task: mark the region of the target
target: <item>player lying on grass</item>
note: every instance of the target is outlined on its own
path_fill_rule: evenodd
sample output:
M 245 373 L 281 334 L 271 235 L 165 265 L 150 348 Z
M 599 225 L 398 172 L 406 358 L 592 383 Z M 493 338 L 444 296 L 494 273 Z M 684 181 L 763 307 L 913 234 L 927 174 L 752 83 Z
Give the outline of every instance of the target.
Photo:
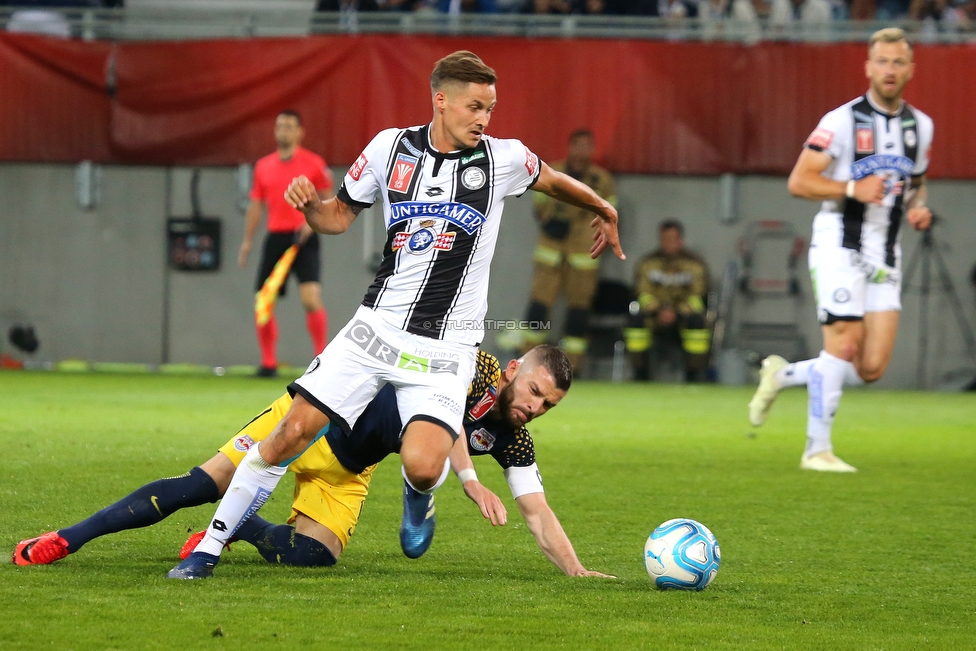
M 497 358 L 479 351 L 475 377 L 469 388 L 465 417 L 465 437 L 452 449 L 451 462 L 462 481 L 464 490 L 494 525 L 505 524 L 508 515 L 500 499 L 477 481 L 469 455 L 491 454 L 502 467 L 519 508 L 543 553 L 566 574 L 577 576 L 608 576 L 588 570 L 580 563 L 569 540 L 546 501 L 534 456 L 533 442 L 523 425 L 559 403 L 572 381 L 568 361 L 560 349 L 541 345 L 501 370 Z M 334 564 L 355 529 L 375 464 L 398 449 L 401 425 L 393 386 L 386 386 L 371 403 L 349 437 L 326 434 L 288 467 L 297 476 L 290 525 L 274 525 L 254 514 L 234 535 L 253 544 L 267 561 L 291 565 L 326 566 Z M 210 460 L 182 476 L 156 480 L 76 525 L 21 542 L 15 549 L 12 561 L 17 565 L 49 564 L 79 550 L 86 542 L 105 534 L 152 525 L 178 510 L 219 500 L 247 449 L 268 435 L 290 407 L 291 397 L 286 393 L 249 423 Z M 184 548 L 186 554 L 200 537 L 196 533 Z

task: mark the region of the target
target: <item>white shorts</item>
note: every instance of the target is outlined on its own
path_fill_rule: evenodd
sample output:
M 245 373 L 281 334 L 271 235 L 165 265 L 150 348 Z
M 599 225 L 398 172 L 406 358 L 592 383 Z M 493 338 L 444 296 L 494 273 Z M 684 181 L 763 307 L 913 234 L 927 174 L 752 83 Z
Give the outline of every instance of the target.
M 293 383 L 292 388 L 321 410 L 346 432 L 350 431 L 367 405 L 387 382 L 396 388 L 398 408 L 404 428 L 411 420 L 424 420 L 444 425 L 455 439 L 461 430 L 467 391 L 473 375 L 477 350 L 475 346 L 437 340 L 409 333 L 386 324 L 373 310 L 361 306 L 353 318 L 312 362 L 303 376 Z
M 851 320 L 863 318 L 865 312 L 901 311 L 901 274 L 898 269 L 886 266 L 883 261 L 883 253 L 878 256 L 834 246 L 811 246 L 809 250 L 809 266 L 818 308 L 818 318 L 821 323 L 828 323 L 837 320 Z

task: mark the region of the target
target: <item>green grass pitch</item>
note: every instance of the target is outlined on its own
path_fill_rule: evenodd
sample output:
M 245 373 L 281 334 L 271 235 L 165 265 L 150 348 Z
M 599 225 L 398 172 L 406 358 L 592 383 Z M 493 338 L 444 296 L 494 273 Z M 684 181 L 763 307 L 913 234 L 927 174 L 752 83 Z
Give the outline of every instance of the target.
M 764 428 L 752 433 L 746 423 L 747 388 L 578 383 L 559 407 L 532 427 L 549 500 L 586 567 L 617 575 L 614 580 L 566 578 L 539 552 L 491 458 L 476 460 L 480 476 L 509 506 L 509 525 L 492 529 L 451 478 L 437 496 L 438 529 L 432 549 L 420 560 L 407 560 L 399 550 L 400 484 L 396 458 L 380 464 L 357 533 L 335 568 L 314 570 L 269 566 L 244 542 L 227 551 L 213 581 L 175 582 L 164 578 L 188 532 L 204 527 L 213 511 L 212 504 L 178 513 L 154 527 L 104 537 L 50 567 L 0 567 L 0 649 L 560 649 L 973 649 L 976 617 L 976 395 L 853 390 L 844 396 L 834 435 L 837 452 L 861 471 L 855 475 L 825 475 L 798 470 L 805 425 L 805 391 L 784 392 Z M 154 478 L 179 474 L 206 459 L 283 389 L 283 382 L 222 378 L 1 372 L 0 377 L 0 439 L 3 443 L 0 508 L 5 555 L 21 539 L 73 523 Z M 672 517 L 691 517 L 708 525 L 721 543 L 723 560 L 716 582 L 700 594 L 653 590 L 641 560 L 644 541 L 654 526 Z M 292 482 L 288 477 L 262 513 L 277 522 L 287 514 Z

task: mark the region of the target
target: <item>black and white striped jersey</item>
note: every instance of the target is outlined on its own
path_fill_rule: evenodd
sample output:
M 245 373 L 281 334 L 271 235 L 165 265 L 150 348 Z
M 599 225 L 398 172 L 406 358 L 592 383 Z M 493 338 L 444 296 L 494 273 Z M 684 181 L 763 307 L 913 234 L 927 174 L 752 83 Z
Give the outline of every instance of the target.
M 904 103 L 900 111 L 893 115 L 875 105 L 868 94 L 851 101 L 825 115 L 805 143 L 808 148 L 827 153 L 834 159 L 823 174 L 836 181 L 858 180 L 873 175 L 885 178 L 886 196 L 881 204 L 864 204 L 852 199 L 824 201 L 814 221 L 812 245 L 837 246 L 864 252 L 883 260 L 888 267 L 895 267 L 900 259 L 898 237 L 903 211 L 904 192 L 908 190 L 911 177 L 925 174 L 935 127 L 931 118 L 916 108 Z
M 409 333 L 466 344 L 479 344 L 483 338 L 487 299 L 490 261 L 494 253 L 505 197 L 521 195 L 537 180 L 541 166 L 538 157 L 517 140 L 484 137 L 477 147 L 447 154 L 438 152 L 430 145 L 429 126 L 384 130 L 375 137 L 345 175 L 337 197 L 351 206 L 366 207 L 381 199 L 387 236 L 380 268 L 362 303 L 377 312 L 386 322 Z

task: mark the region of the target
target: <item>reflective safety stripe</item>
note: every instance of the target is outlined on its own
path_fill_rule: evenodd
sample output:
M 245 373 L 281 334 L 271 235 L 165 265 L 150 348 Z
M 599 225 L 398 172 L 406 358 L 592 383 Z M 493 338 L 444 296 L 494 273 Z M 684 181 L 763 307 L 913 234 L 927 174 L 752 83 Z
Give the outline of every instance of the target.
M 588 343 L 586 338 L 566 336 L 560 342 L 560 346 L 566 353 L 573 354 L 586 354 Z
M 560 265 L 562 261 L 562 253 L 555 249 L 538 244 L 533 253 L 533 260 L 538 263 L 550 266 L 556 267 Z
M 649 293 L 643 293 L 639 295 L 637 300 L 642 311 L 653 311 L 659 305 L 656 297 Z
M 567 256 L 570 267 L 576 270 L 583 271 L 597 270 L 599 266 L 599 260 L 591 257 L 589 253 L 574 253 Z
M 705 307 L 703 301 L 701 297 L 697 295 L 692 295 L 687 299 L 687 303 L 695 313 L 700 313 L 704 312 Z
M 710 343 L 710 332 L 706 329 L 686 329 L 681 332 L 682 341 L 684 350 L 691 354 L 703 354 L 709 351 Z
M 651 346 L 653 339 L 652 331 L 648 328 L 624 328 L 623 333 L 626 350 L 632 353 L 641 353 L 647 351 Z

